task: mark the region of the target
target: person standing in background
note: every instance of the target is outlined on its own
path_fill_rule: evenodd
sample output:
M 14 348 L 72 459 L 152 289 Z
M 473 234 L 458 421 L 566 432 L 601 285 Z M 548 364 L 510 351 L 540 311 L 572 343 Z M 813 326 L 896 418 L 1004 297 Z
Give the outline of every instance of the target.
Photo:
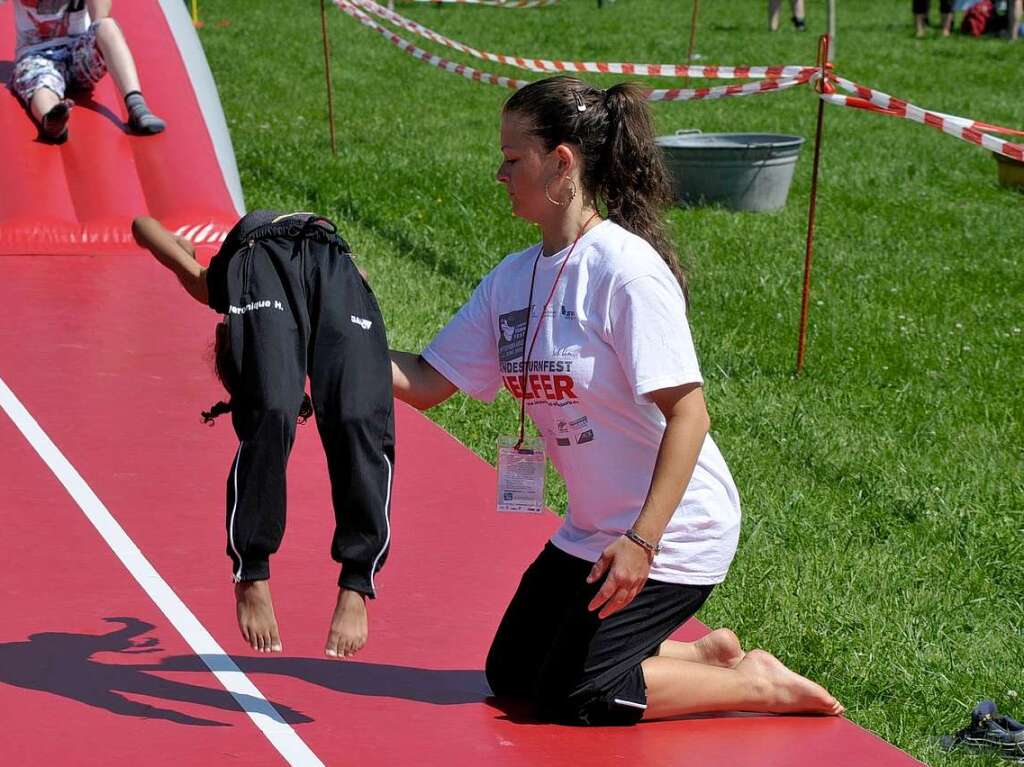
M 791 19 L 794 26 L 797 30 L 804 31 L 806 28 L 804 0 L 790 0 L 791 4 L 792 15 Z M 782 0 L 769 0 L 768 6 L 769 20 L 769 27 L 771 31 L 778 31 L 780 24 Z
M 930 9 L 930 0 L 913 0 L 912 8 L 915 19 L 916 36 L 921 39 L 927 35 L 928 18 Z M 953 0 L 940 0 L 939 5 L 940 9 L 942 34 L 945 38 L 951 35 L 953 20 Z

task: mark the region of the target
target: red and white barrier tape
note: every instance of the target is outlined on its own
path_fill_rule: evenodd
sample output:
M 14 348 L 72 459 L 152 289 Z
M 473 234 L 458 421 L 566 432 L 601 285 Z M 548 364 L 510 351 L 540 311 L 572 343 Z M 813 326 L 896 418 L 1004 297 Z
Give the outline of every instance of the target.
M 420 49 L 374 21 L 354 3 L 362 4 L 365 0 L 333 0 L 339 9 L 365 26 L 376 31 L 397 47 L 414 57 L 434 66 L 470 79 L 516 89 L 523 87 L 527 81 L 503 77 L 452 62 Z M 656 89 L 645 92 L 650 101 L 673 101 L 706 100 L 734 96 L 747 96 L 787 89 L 807 82 L 818 71 L 813 69 L 796 77 L 781 79 L 769 79 L 749 83 L 694 89 Z
M 706 88 L 686 89 L 654 89 L 646 92 L 647 99 L 651 101 L 674 101 L 707 100 L 733 96 L 743 96 L 754 95 L 783 90 L 806 83 L 811 79 L 813 72 L 808 74 L 791 78 L 762 80 L 748 83 Z
M 733 79 L 783 78 L 809 76 L 817 71 L 817 67 L 783 66 L 752 67 L 748 66 L 692 66 L 672 64 L 652 64 L 566 61 L 521 57 L 482 51 L 441 34 L 386 8 L 373 0 L 345 0 L 358 6 L 364 11 L 424 38 L 482 60 L 503 64 L 535 72 L 619 74 L 634 76 Z
M 417 47 L 380 25 L 347 0 L 333 0 L 339 9 L 365 26 L 376 31 L 394 45 L 412 57 L 436 67 L 472 80 L 493 84 L 512 89 L 517 89 L 527 85 L 526 81 L 495 75 L 444 59 Z
M 515 89 L 525 86 L 529 82 L 496 75 L 444 59 L 417 47 L 374 21 L 363 9 L 424 37 L 483 59 L 537 71 L 591 71 L 630 74 L 662 74 L 663 69 L 672 68 L 675 73 L 699 70 L 702 74 L 689 74 L 694 77 L 767 77 L 759 82 L 695 89 L 651 89 L 644 94 L 649 101 L 687 101 L 751 95 L 784 90 L 808 82 L 818 82 L 822 76 L 818 67 L 684 67 L 676 66 L 566 62 L 518 58 L 478 51 L 441 35 L 384 8 L 371 0 L 332 0 L 340 10 L 381 35 L 412 57 L 465 78 Z M 982 131 L 1024 136 L 1022 131 L 923 109 L 908 102 L 837 76 L 828 71 L 826 87 L 818 96 L 826 102 L 912 120 L 1015 160 L 1024 162 L 1024 145 L 993 137 Z M 856 95 L 845 96 L 834 93 L 833 83 Z M 787 73 L 789 77 L 779 77 L 779 73 Z
M 877 90 L 866 87 L 842 77 L 832 75 L 828 78 L 841 88 L 877 106 L 891 111 L 895 114 L 920 122 L 924 121 L 923 116 L 928 115 L 965 124 L 974 129 L 1019 136 L 1024 136 L 1024 131 L 976 121 L 931 110 L 925 110 L 903 100 L 896 98 Z
M 833 93 L 820 93 L 820 97 L 829 103 L 855 108 L 907 119 L 929 126 L 967 142 L 978 145 L 1002 155 L 1020 161 L 1024 161 L 1024 145 L 1000 139 L 983 132 L 987 131 L 1019 136 L 1024 136 L 1024 131 L 999 126 L 923 109 L 905 101 L 876 90 L 865 87 L 844 78 L 830 76 L 829 80 L 855 96 L 845 96 Z

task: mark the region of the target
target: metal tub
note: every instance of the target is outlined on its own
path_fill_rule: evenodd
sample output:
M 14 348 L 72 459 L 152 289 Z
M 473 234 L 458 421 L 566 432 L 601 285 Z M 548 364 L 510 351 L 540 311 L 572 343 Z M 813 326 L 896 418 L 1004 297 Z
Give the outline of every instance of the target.
M 655 141 L 662 149 L 671 177 L 676 199 L 685 206 L 716 204 L 733 210 L 754 211 L 770 211 L 784 208 L 803 139 L 797 136 L 759 133 L 704 133 L 694 130 L 682 130 L 673 135 L 658 137 Z

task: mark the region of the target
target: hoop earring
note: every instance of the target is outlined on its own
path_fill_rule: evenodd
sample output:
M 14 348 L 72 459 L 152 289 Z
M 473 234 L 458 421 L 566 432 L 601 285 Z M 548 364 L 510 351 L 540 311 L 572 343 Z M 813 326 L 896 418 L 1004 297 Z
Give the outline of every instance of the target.
M 546 182 L 544 188 L 545 196 L 549 203 L 558 207 L 566 207 L 574 200 L 577 193 L 577 186 L 572 178 L 568 176 L 563 176 L 562 179 L 568 182 L 571 186 L 568 199 L 564 202 L 560 202 L 552 198 L 549 188 L 551 183 L 551 181 Z

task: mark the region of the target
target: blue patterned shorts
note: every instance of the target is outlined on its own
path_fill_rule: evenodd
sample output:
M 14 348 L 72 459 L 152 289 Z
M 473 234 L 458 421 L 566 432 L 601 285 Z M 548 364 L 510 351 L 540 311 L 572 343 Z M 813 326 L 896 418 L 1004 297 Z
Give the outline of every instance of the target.
M 32 51 L 16 61 L 11 80 L 13 90 L 27 104 L 39 88 L 48 88 L 63 100 L 67 89 L 91 90 L 107 71 L 106 63 L 96 43 L 96 24 L 94 23 L 86 32 L 73 38 L 70 42 L 50 48 Z

